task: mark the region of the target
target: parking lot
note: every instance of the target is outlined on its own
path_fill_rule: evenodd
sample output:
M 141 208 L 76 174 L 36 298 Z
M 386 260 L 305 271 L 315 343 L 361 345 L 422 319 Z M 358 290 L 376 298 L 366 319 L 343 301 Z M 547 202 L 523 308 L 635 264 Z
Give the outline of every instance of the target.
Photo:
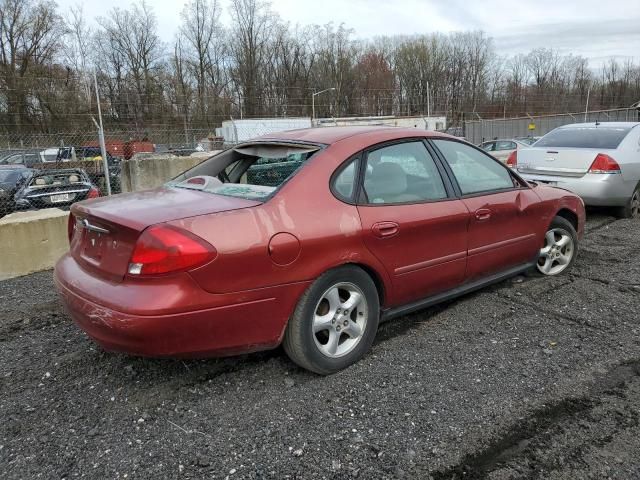
M 280 350 L 228 359 L 190 361 L 141 359 L 101 352 L 71 322 L 58 303 L 49 271 L 0 283 L 0 477 L 5 478 L 431 478 L 638 478 L 640 474 L 640 331 L 640 221 L 616 220 L 602 212 L 589 212 L 587 230 L 575 268 L 568 274 L 555 278 L 519 277 L 450 303 L 423 311 L 382 326 L 372 351 L 359 364 L 330 377 L 319 377 L 295 367 Z

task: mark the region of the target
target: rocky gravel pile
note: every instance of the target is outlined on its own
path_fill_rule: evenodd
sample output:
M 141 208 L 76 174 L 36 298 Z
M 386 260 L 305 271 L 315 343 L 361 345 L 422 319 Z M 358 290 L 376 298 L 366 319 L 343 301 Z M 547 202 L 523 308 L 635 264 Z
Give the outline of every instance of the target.
M 357 365 L 330 377 L 319 377 L 295 367 L 280 350 L 226 359 L 190 361 L 141 359 L 101 352 L 70 320 L 57 302 L 50 271 L 0 283 L 0 479 L 48 478 L 199 478 L 236 479 L 513 478 L 640 478 L 640 223 L 590 212 L 586 236 L 573 272 L 556 278 L 519 277 L 460 299 L 383 325 L 371 353 Z

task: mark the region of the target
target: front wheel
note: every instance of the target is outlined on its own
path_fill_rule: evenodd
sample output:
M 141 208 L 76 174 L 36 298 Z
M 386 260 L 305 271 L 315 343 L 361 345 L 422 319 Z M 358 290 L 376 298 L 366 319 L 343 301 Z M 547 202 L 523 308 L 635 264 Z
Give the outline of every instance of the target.
M 537 266 L 538 271 L 546 276 L 555 276 L 560 274 L 569 269 L 575 261 L 578 249 L 578 241 L 577 234 L 572 224 L 564 218 L 560 217 L 555 217 L 545 235 L 544 247 L 540 251 Z
M 289 357 L 298 365 L 316 373 L 325 375 L 337 372 L 360 360 L 370 348 L 374 340 L 379 322 L 379 299 L 375 285 L 369 275 L 360 268 L 353 266 L 344 266 L 325 273 L 312 284 L 301 298 L 287 327 L 283 343 L 284 348 Z

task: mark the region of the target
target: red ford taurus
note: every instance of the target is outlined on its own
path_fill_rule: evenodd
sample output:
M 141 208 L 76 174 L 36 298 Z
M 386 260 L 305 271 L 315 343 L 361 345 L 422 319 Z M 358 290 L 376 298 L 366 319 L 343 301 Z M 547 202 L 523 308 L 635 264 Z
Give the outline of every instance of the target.
M 379 323 L 499 281 L 534 267 L 544 275 L 558 275 L 572 266 L 584 227 L 584 206 L 579 197 L 567 191 L 529 183 L 478 148 L 449 136 L 415 130 L 358 127 L 313 129 L 281 133 L 243 144 L 213 157 L 159 189 L 94 200 L 74 205 L 69 225 L 70 252 L 60 259 L 55 270 L 56 285 L 73 320 L 105 349 L 147 356 L 214 356 L 274 348 L 282 343 L 294 362 L 314 372 L 329 374 L 358 361 L 372 345 Z

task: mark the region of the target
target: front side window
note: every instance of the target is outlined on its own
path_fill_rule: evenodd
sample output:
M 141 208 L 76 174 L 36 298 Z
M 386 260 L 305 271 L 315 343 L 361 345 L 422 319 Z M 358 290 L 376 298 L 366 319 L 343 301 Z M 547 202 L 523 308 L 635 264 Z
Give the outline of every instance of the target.
M 388 204 L 411 203 L 439 200 L 448 197 L 444 184 L 434 160 L 431 156 L 423 143 L 419 141 L 414 141 L 388 146 L 372 151 L 367 155 L 366 168 L 364 179 L 364 191 L 370 204 Z
M 459 185 L 463 195 L 466 195 L 490 191 L 514 188 L 516 185 L 508 169 L 495 160 L 472 147 L 459 142 L 444 140 L 432 140 L 437 148 L 441 151 L 450 167 Z

